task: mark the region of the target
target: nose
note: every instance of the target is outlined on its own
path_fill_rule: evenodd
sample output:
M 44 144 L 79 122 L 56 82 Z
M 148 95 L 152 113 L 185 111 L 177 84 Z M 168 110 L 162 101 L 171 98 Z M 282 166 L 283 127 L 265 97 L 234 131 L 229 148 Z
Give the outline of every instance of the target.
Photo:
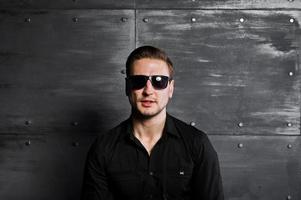
M 143 94 L 146 95 L 151 95 L 153 93 L 154 89 L 150 80 L 148 80 L 144 88 L 143 89 Z

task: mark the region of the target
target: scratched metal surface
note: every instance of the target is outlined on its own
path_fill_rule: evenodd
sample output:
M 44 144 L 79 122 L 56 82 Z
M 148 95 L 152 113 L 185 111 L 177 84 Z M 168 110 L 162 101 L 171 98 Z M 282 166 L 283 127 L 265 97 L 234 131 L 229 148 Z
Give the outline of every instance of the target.
M 174 61 L 176 69 L 176 87 L 175 94 L 169 109 L 171 113 L 189 122 L 195 122 L 196 126 L 210 134 L 243 134 L 282 135 L 300 135 L 300 91 L 301 85 L 300 62 L 300 28 L 301 12 L 297 11 L 242 11 L 208 10 L 204 11 L 198 10 L 167 10 L 163 12 L 155 10 L 138 10 L 137 15 L 137 45 L 150 44 L 161 47 L 169 53 Z
M 117 0 L 57 0 L 53 1 L 45 0 L 1 0 L 0 3 L 0 9 L 5 8 L 28 8 L 41 9 L 41 8 L 45 9 L 49 8 L 54 9 L 52 8 L 63 9 L 70 9 L 70 8 L 74 9 L 76 8 L 95 9 L 99 8 L 104 9 L 122 9 L 133 8 L 135 5 L 135 0 L 121 0 L 123 1 Z
M 124 66 L 125 58 L 135 45 L 152 44 L 166 49 L 176 64 L 176 90 L 169 109 L 171 113 L 187 122 L 195 122 L 196 126 L 211 134 L 210 138 L 219 155 L 226 196 L 226 200 L 260 200 L 301 199 L 301 182 L 300 137 L 294 135 L 300 135 L 300 34 L 300 11 L 250 10 L 241 11 L 211 10 L 138 10 L 135 33 L 135 10 L 23 10 L 9 9 L 0 11 L 0 187 L 0 198 L 5 200 L 28 199 L 79 199 L 83 166 L 87 150 L 95 136 L 95 132 L 99 133 L 115 125 L 129 114 L 128 102 L 124 94 L 124 75 L 120 73 Z M 300 8 L 300 1 L 287 2 L 278 0 L 262 1 L 201 1 L 173 1 L 173 5 L 169 5 L 170 1 L 139 1 L 136 6 L 147 8 L 218 8 Z M 58 2 L 34 1 L 5 1 L 0 1 L 0 8 L 91 8 L 103 8 L 108 7 L 125 8 L 133 6 L 132 1 L 88 1 L 62 1 Z M 212 134 L 230 134 L 216 136 Z
M 134 11 L 130 10 L 43 10 L 29 11 L 22 10 L 18 11 L 0 11 L 0 36 L 1 40 L 0 51 L 0 89 L 1 93 L 0 104 L 0 134 L 35 134 L 58 133 L 81 134 L 85 132 L 97 132 L 109 129 L 128 116 L 129 110 L 128 102 L 124 90 L 124 75 L 120 73 L 124 66 L 126 57 L 134 47 Z
M 95 137 L 86 136 L 47 136 L 43 136 L 5 135 L 7 136 L 0 135 L 0 195 L 0 199 L 5 200 L 16 200 L 21 199 L 26 200 L 35 199 L 54 200 L 52 199 L 61 200 L 72 199 L 76 200 L 80 198 L 81 184 L 83 176 L 84 163 L 88 149 Z M 30 140 L 30 145 L 27 145 L 28 140 Z
M 84 0 L 59 0 L 55 1 L 41 0 L 1 0 L 0 4 L 0 8 L 61 8 L 65 9 L 76 8 L 83 8 L 87 9 L 90 8 L 97 9 L 95 8 L 106 9 L 125 9 L 143 8 L 162 9 L 205 9 L 301 9 L 301 2 L 298 0 L 234 0 L 121 0 L 123 1 L 117 0 Z
M 301 9 L 301 1 L 297 0 L 171 0 L 136 0 L 136 7 L 139 8 L 167 9 L 225 9 L 289 9 Z
M 301 159 L 300 155 L 301 147 L 301 140 L 300 136 L 249 136 L 211 136 L 210 138 L 218 153 L 220 162 L 226 200 L 271 200 L 294 199 L 301 199 L 301 192 L 300 188 L 301 182 Z
M 78 136 L 56 136 L 52 134 L 43 136 L 31 135 L 33 136 L 12 135 L 0 136 L 0 162 L 1 166 L 0 175 L 0 199 L 39 199 L 50 200 L 79 199 L 80 190 L 85 157 L 88 149 L 95 137 L 90 137 L 86 135 Z M 301 161 L 299 156 L 301 145 L 300 137 L 288 136 L 268 136 L 209 136 L 218 153 L 221 164 L 221 170 L 224 184 L 225 196 L 227 200 L 278 200 L 285 199 L 288 195 L 293 199 L 301 199 L 301 175 L 300 171 Z M 242 148 L 238 148 L 239 143 L 243 145 Z M 30 140 L 30 145 L 25 144 Z

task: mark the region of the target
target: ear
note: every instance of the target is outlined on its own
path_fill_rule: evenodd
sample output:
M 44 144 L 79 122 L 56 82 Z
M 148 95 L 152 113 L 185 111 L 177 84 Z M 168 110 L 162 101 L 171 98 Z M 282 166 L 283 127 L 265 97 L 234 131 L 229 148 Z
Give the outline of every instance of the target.
M 131 89 L 129 81 L 126 77 L 125 80 L 125 88 L 126 96 L 129 96 Z
M 174 80 L 171 80 L 169 84 L 169 98 L 172 98 L 174 89 Z

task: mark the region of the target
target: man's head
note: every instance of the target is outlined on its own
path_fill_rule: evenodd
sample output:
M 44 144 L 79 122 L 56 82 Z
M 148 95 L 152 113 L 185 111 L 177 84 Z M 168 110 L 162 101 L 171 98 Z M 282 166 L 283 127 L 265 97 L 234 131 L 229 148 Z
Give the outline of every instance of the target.
M 173 77 L 174 73 L 172 61 L 168 57 L 165 52 L 157 48 L 150 46 L 143 46 L 134 50 L 129 56 L 126 63 L 126 91 L 130 102 L 132 106 L 132 110 L 133 114 L 138 115 L 145 118 L 149 118 L 155 116 L 159 114 L 165 114 L 167 105 L 169 100 L 172 96 L 174 88 L 174 84 Z
M 169 75 L 171 79 L 173 79 L 174 73 L 173 63 L 164 51 L 158 48 L 151 46 L 142 46 L 137 48 L 133 51 L 131 53 L 128 57 L 126 63 L 126 76 L 128 77 L 131 73 L 132 67 L 135 61 L 139 60 L 143 58 L 157 59 L 163 61 L 167 64 L 169 71 Z

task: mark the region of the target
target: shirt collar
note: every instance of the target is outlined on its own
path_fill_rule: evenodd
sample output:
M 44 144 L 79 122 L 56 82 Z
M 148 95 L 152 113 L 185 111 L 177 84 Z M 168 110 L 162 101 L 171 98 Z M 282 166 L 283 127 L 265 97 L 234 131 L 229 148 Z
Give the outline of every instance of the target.
M 173 117 L 171 116 L 167 113 L 166 121 L 165 123 L 164 132 L 165 132 L 172 135 L 176 137 L 180 137 L 179 133 L 175 125 L 175 123 Z
M 167 112 L 166 119 L 164 127 L 163 134 L 166 133 L 172 136 L 174 136 L 178 138 L 180 137 L 179 133 L 175 125 L 175 123 L 172 116 L 170 116 Z M 132 118 L 131 117 L 127 120 L 126 127 L 126 134 L 130 139 L 134 139 L 133 128 L 132 122 Z

